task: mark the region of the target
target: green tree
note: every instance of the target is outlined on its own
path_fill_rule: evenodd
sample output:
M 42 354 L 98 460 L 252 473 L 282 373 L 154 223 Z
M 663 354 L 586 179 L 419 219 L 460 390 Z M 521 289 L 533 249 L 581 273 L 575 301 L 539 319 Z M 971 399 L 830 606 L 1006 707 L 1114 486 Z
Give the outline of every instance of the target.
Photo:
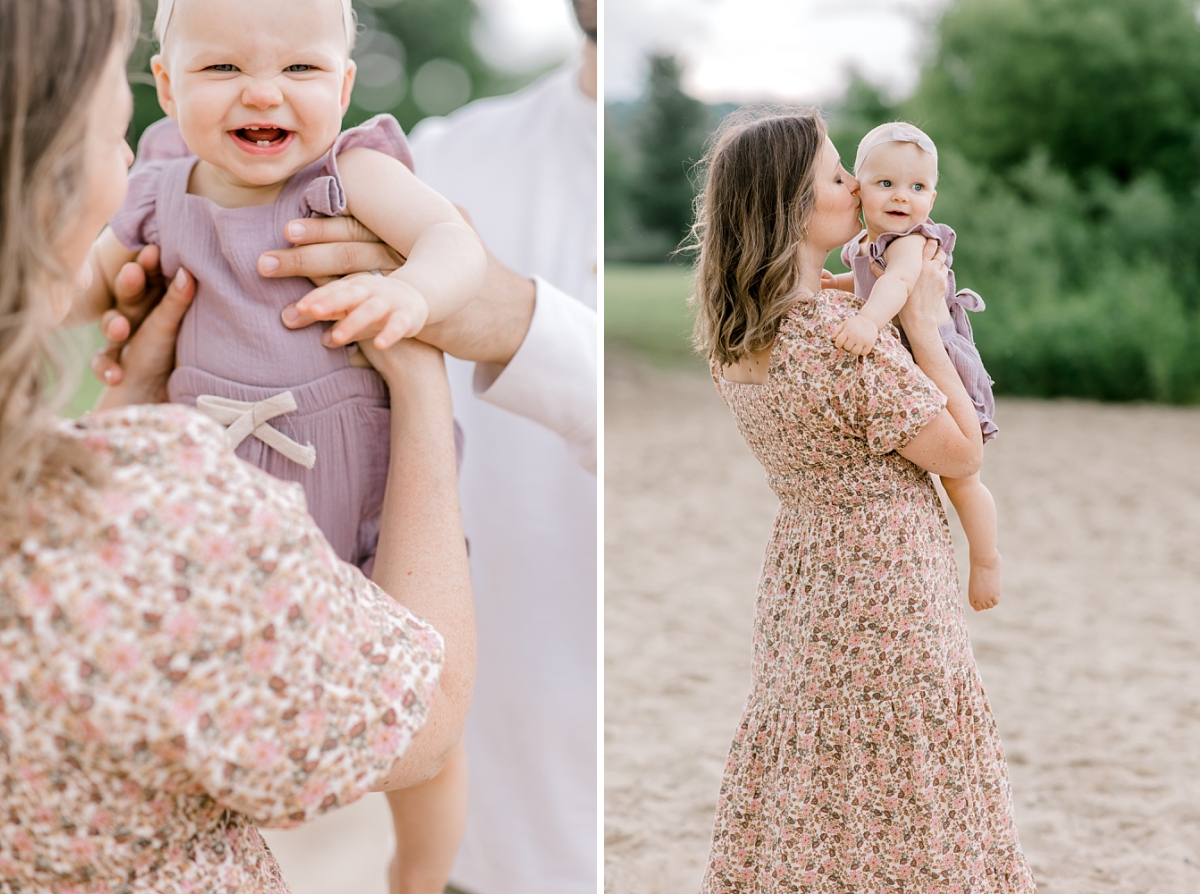
M 1194 3 L 1189 0 L 955 0 L 938 23 L 935 48 L 923 72 L 918 92 L 904 107 L 904 115 L 925 127 L 942 148 L 956 148 L 971 160 L 1003 172 L 1023 162 L 1035 147 L 1044 147 L 1052 164 L 1063 167 L 1079 183 L 1098 170 L 1125 184 L 1144 172 L 1155 171 L 1180 195 L 1200 181 L 1200 36 Z
M 647 91 L 642 107 L 633 124 L 639 159 L 636 173 L 630 178 L 629 193 L 638 218 L 647 231 L 660 237 L 666 244 L 666 251 L 673 249 L 688 231 L 692 218 L 692 203 L 695 192 L 690 170 L 703 154 L 704 143 L 712 125 L 709 107 L 688 95 L 681 88 L 682 67 L 672 55 L 655 55 L 650 58 Z
M 843 165 L 849 170 L 852 166 L 859 141 L 869 130 L 878 125 L 899 118 L 899 113 L 896 105 L 888 101 L 881 89 L 870 83 L 857 71 L 852 71 L 848 85 L 841 98 L 834 104 L 827 117 L 830 137 L 841 155 Z

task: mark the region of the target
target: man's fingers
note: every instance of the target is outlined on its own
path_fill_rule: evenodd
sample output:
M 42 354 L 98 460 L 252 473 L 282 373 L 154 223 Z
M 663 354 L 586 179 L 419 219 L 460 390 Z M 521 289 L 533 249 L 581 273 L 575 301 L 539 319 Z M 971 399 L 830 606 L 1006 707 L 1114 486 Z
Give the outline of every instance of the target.
M 281 314 L 282 321 L 287 328 L 293 329 L 297 329 L 306 327 L 317 321 L 315 317 L 299 311 L 294 304 L 284 308 Z
M 343 242 L 314 244 L 266 252 L 258 260 L 258 272 L 265 277 L 304 277 L 315 280 L 327 277 L 335 277 L 378 270 L 386 274 L 401 266 L 402 258 L 390 246 L 377 242 Z M 335 218 L 320 221 L 327 223 Z
M 290 221 L 285 227 L 285 238 L 294 245 L 305 245 L 340 242 L 361 243 L 381 242 L 378 236 L 355 218 L 347 216 L 324 218 L 307 218 Z

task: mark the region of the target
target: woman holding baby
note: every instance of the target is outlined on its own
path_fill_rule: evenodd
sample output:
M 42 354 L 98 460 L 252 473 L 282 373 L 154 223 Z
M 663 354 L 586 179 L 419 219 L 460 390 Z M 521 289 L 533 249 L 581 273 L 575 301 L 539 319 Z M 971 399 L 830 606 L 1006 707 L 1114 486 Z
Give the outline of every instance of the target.
M 926 136 L 904 125 L 874 138 L 857 167 L 869 183 L 846 173 L 819 117 L 807 113 L 735 118 L 714 137 L 696 227 L 696 341 L 710 361 L 716 385 L 781 502 L 757 592 L 751 690 L 726 763 L 703 892 L 1033 892 L 1035 884 L 1018 842 L 1003 748 L 970 649 L 947 520 L 929 473 L 976 483 L 991 411 L 963 386 L 973 349 L 959 344 L 947 278 L 948 236 L 927 221 L 936 175 L 936 154 Z M 822 269 L 828 253 L 852 242 L 864 256 L 882 235 L 888 231 L 873 265 L 855 272 L 879 280 L 869 300 L 857 281 L 831 282 Z M 972 601 L 981 609 L 995 604 L 999 587 L 997 554 L 995 576 L 980 575 Z M 988 498 L 982 502 L 972 548 L 989 561 Z M 890 321 L 897 312 L 909 350 Z

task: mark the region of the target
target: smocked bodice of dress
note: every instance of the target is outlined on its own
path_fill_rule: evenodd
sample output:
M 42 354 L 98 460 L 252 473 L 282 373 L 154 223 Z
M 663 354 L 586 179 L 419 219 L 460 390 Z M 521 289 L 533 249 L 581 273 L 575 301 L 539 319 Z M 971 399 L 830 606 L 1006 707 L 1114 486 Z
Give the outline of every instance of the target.
M 945 398 L 919 370 L 899 342 L 896 331 L 890 326 L 871 355 L 858 357 L 835 347 L 830 336 L 839 321 L 855 313 L 861 303 L 850 294 L 828 289 L 797 305 L 784 321 L 772 351 L 766 385 L 740 384 L 715 376 L 723 398 L 732 409 L 742 435 L 765 470 L 769 484 L 783 503 L 852 505 L 886 497 L 929 478 L 927 474 L 897 453 L 944 406 Z

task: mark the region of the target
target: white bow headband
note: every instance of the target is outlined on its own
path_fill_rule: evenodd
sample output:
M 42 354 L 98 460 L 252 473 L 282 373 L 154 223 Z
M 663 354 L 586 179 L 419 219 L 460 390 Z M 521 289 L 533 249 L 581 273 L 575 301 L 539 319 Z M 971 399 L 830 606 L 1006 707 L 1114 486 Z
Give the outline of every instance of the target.
M 176 0 L 158 0 L 158 6 L 154 22 L 154 33 L 161 49 L 164 43 L 167 30 L 176 4 Z M 342 7 L 347 39 L 347 52 L 352 50 L 355 42 L 357 27 L 357 21 L 351 5 L 351 0 L 340 0 Z
M 932 156 L 936 168 L 938 155 L 936 146 L 926 134 L 909 125 L 897 122 L 876 127 L 865 136 L 859 145 L 855 160 L 854 171 L 858 175 L 867 156 L 873 149 L 886 143 L 897 142 L 907 142 L 915 144 Z

